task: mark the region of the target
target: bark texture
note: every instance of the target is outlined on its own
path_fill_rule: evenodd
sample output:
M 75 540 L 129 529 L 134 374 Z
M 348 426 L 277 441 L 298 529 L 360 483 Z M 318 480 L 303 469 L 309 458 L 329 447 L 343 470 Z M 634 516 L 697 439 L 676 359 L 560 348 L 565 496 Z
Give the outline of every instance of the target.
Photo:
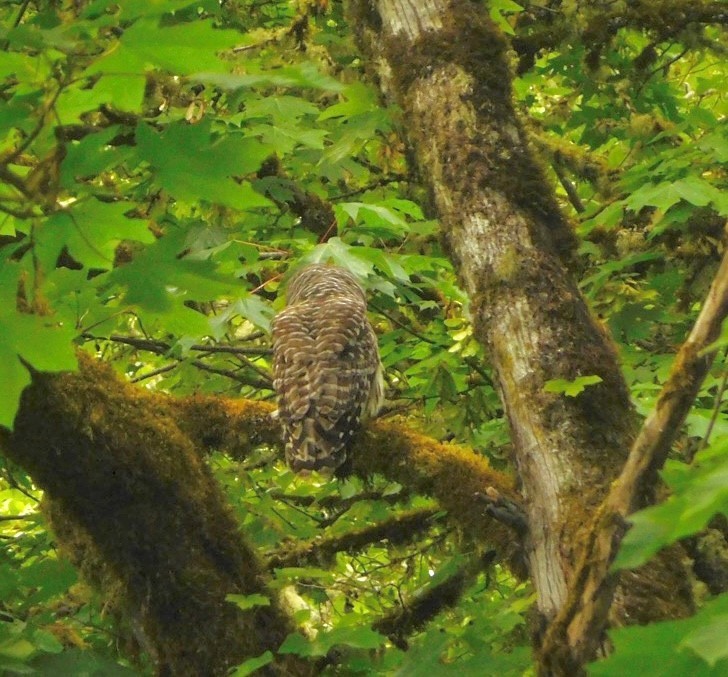
M 695 325 L 674 361 L 670 375 L 659 396 L 655 408 L 646 420 L 632 446 L 627 462 L 601 507 L 578 566 L 575 584 L 572 588 L 569 600 L 547 633 L 543 648 L 544 663 L 557 672 L 574 672 L 597 650 L 600 631 L 604 624 L 616 585 L 616 577 L 610 570 L 627 527 L 627 517 L 642 505 L 640 498 L 655 487 L 657 471 L 661 468 L 707 374 L 715 356 L 708 348 L 720 335 L 722 323 L 728 312 L 728 252 L 726 252 Z
M 86 359 L 79 375 L 35 375 L 33 384 L 24 392 L 13 432 L 2 444 L 8 456 L 27 469 L 52 503 L 51 520 L 68 553 L 80 566 L 108 588 L 111 582 L 160 675 L 222 675 L 245 658 L 276 649 L 294 626 L 275 602 L 244 613 L 224 599 L 227 594 L 266 593 L 264 570 L 255 554 L 239 536 L 236 522 L 204 461 L 171 418 L 160 412 L 152 395 L 117 380 L 110 368 Z M 311 675 L 311 666 L 290 657 L 271 669 L 270 674 Z
M 403 108 L 407 136 L 440 218 L 444 242 L 470 299 L 476 335 L 489 352 L 511 427 L 515 458 L 527 509 L 531 536 L 530 569 L 544 621 L 551 620 L 565 603 L 584 528 L 624 463 L 637 427 L 613 344 L 589 310 L 567 270 L 573 239 L 512 104 L 508 45 L 481 5 L 463 0 L 363 0 L 353 5 L 360 46 L 373 63 L 383 91 Z M 637 598 L 625 602 L 625 607 L 658 603 L 662 613 L 681 615 L 690 610 L 689 594 L 667 598 L 661 583 L 650 586 L 648 576 L 633 591 Z M 595 374 L 603 380 L 574 397 L 544 392 L 545 383 L 552 379 L 570 379 Z

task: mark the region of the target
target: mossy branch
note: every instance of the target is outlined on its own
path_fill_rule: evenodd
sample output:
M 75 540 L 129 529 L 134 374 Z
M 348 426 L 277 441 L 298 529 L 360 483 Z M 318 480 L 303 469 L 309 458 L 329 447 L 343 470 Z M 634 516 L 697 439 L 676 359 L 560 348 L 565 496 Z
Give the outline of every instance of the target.
M 625 466 L 597 511 L 572 579 L 568 599 L 546 634 L 542 649 L 543 664 L 554 674 L 577 674 L 585 662 L 593 658 L 601 640 L 611 602 L 619 576 L 610 570 L 628 527 L 627 519 L 630 514 L 651 501 L 655 490 L 657 475 L 714 359 L 715 353 L 707 348 L 719 337 L 723 320 L 728 314 L 728 252 L 726 252 L 695 325 L 676 357 L 670 375 L 659 396 L 654 409 L 644 423 L 632 446 Z
M 605 46 L 623 29 L 638 29 L 650 35 L 655 42 L 678 41 L 687 35 L 691 46 L 695 43 L 694 28 L 709 25 L 727 25 L 728 13 L 724 2 L 707 2 L 703 0 L 643 0 L 619 5 L 614 11 L 604 11 L 601 5 L 585 3 L 578 15 L 561 13 L 552 21 L 539 21 L 518 32 L 511 42 L 519 57 L 518 74 L 522 74 L 532 68 L 539 53 L 544 50 L 553 50 L 565 43 L 574 44 L 583 43 L 589 51 L 587 58 L 590 66 L 595 67 Z M 641 67 L 639 60 L 635 66 Z
M 224 600 L 227 594 L 267 593 L 265 571 L 253 550 L 241 539 L 235 519 L 206 464 L 155 395 L 121 382 L 109 366 L 83 357 L 80 373 L 57 375 L 33 374 L 33 384 L 24 391 L 12 434 L 3 435 L 3 449 L 12 460 L 25 468 L 54 504 L 55 522 L 60 517 L 88 536 L 95 550 L 117 579 L 123 603 L 153 649 L 159 674 L 190 675 L 221 675 L 243 659 L 276 649 L 294 627 L 276 603 L 244 612 Z M 312 668 L 299 659 L 287 657 L 277 665 L 279 674 L 306 675 Z
M 399 648 L 406 650 L 407 646 L 406 637 L 423 627 L 445 609 L 455 605 L 469 585 L 473 583 L 477 575 L 488 564 L 480 557 L 468 560 L 451 575 L 441 582 L 425 588 L 390 613 L 373 624 L 374 629 L 387 636 Z
M 512 531 L 487 515 L 485 509 L 476 503 L 476 494 L 492 487 L 505 497 L 515 502 L 520 501 L 511 477 L 490 467 L 486 459 L 468 449 L 451 444 L 444 444 L 418 433 L 399 423 L 377 420 L 370 423 L 356 438 L 350 451 L 351 471 L 362 478 L 377 473 L 404 486 L 409 491 L 435 498 L 453 521 L 471 538 L 497 548 L 500 555 L 510 562 L 520 576 L 524 574 L 520 561 L 521 547 Z M 259 444 L 277 445 L 281 442 L 278 425 L 271 417 L 274 406 L 270 403 L 203 396 L 196 396 L 179 400 L 167 398 L 160 403 L 173 413 L 178 424 L 194 443 L 202 448 L 221 450 L 236 458 L 245 458 L 253 447 Z
M 267 565 L 269 569 L 288 567 L 304 566 L 312 564 L 329 565 L 337 553 L 342 552 L 354 553 L 372 544 L 386 540 L 394 544 L 399 544 L 409 542 L 431 526 L 438 510 L 431 508 L 423 508 L 405 512 L 369 526 L 342 534 L 328 537 L 320 537 L 308 542 L 294 544 L 289 548 L 283 548 L 268 558 Z

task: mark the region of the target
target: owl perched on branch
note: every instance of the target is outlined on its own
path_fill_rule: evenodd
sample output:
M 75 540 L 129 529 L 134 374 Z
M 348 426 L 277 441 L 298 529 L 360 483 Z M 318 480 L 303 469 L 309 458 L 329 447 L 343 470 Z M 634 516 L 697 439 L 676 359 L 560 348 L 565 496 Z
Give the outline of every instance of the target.
M 274 387 L 278 396 L 278 410 L 276 414 L 282 424 L 286 461 L 294 471 L 337 469 L 346 459 L 347 446 L 365 418 L 374 416 L 382 405 L 384 397 L 384 383 L 376 336 L 368 319 L 365 293 L 353 275 L 341 267 L 324 265 L 309 265 L 296 273 L 288 283 L 286 307 L 273 320 L 273 357 Z

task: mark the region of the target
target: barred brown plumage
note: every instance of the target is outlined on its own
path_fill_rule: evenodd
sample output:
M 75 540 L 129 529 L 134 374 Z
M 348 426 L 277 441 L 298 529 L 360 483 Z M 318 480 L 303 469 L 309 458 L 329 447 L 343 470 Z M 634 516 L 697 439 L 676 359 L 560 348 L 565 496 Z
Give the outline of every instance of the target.
M 384 383 L 376 336 L 366 314 L 367 309 L 364 291 L 354 276 L 342 267 L 315 264 L 304 267 L 291 278 L 287 291 L 287 306 L 273 320 L 273 357 L 274 387 L 278 396 L 278 417 L 282 425 L 286 460 L 293 471 L 335 469 L 345 461 L 347 446 L 365 418 L 376 415 L 384 400 Z

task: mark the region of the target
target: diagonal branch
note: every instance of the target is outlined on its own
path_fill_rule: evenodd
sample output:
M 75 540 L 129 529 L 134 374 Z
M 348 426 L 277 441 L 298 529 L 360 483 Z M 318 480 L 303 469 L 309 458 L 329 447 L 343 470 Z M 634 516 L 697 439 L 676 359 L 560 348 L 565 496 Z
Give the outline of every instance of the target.
M 542 649 L 544 663 L 554 674 L 577 674 L 583 664 L 594 657 L 607 621 L 607 616 L 619 575 L 609 571 L 628 527 L 627 517 L 648 502 L 654 491 L 657 475 L 715 357 L 715 351 L 705 351 L 719 336 L 722 322 L 728 313 L 728 250 L 724 256 L 695 325 L 677 355 L 669 377 L 661 392 L 654 409 L 643 425 L 631 448 L 626 464 L 599 509 L 575 573 L 567 602 L 547 632 Z
M 413 492 L 433 497 L 468 537 L 498 548 L 500 556 L 509 561 L 517 573 L 522 574 L 522 544 L 515 538 L 512 530 L 490 517 L 477 501 L 476 495 L 492 488 L 515 503 L 520 500 L 510 477 L 490 467 L 486 459 L 470 450 L 453 444 L 445 444 L 418 433 L 401 424 L 378 420 L 370 423 L 356 439 L 350 452 L 353 473 L 363 477 L 378 473 Z M 199 448 L 222 450 L 234 457 L 244 458 L 256 444 L 278 445 L 280 440 L 279 424 L 269 416 L 274 408 L 271 404 L 249 400 L 237 400 L 206 396 L 194 396 L 182 399 L 159 398 L 157 407 L 170 411 L 180 428 Z
M 268 593 L 265 573 L 253 548 L 242 538 L 219 487 L 194 448 L 153 393 L 121 382 L 107 365 L 85 357 L 78 374 L 33 374 L 33 383 L 24 392 L 12 433 L 0 427 L 0 444 L 8 457 L 27 470 L 52 504 L 54 530 L 73 560 L 119 588 L 119 597 L 150 643 L 158 674 L 224 675 L 232 665 L 268 650 L 275 651 L 294 625 L 273 597 L 270 606 L 243 611 L 226 602 L 226 594 Z M 285 656 L 276 663 L 281 675 L 309 675 L 313 669 L 307 662 Z
M 304 566 L 314 563 L 319 564 L 330 561 L 340 552 L 350 553 L 361 550 L 375 543 L 386 540 L 396 544 L 408 542 L 430 527 L 435 522 L 434 518 L 438 511 L 434 508 L 423 508 L 405 512 L 383 521 L 365 527 L 326 538 L 318 537 L 311 541 L 293 544 L 293 547 L 283 548 L 273 554 L 267 561 L 267 569 L 296 566 Z

